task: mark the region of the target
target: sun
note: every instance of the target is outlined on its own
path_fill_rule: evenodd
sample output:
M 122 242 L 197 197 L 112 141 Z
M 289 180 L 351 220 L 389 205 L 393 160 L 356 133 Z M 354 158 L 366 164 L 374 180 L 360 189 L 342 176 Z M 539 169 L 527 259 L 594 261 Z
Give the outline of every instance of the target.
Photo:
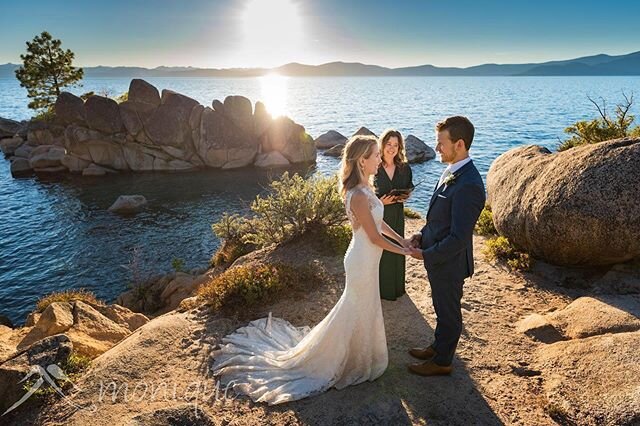
M 251 55 L 244 59 L 249 60 L 260 66 L 275 66 L 290 62 L 301 54 L 304 38 L 303 23 L 298 4 L 291 0 L 248 0 L 242 16 L 244 40 L 244 46 L 243 51 L 244 55 Z

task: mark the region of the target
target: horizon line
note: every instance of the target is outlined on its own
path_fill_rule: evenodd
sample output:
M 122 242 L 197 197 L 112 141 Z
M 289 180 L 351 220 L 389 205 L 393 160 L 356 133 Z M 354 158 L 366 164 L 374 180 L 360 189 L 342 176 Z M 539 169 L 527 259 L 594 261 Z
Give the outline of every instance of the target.
M 524 65 L 535 64 L 539 65 L 551 62 L 562 61 L 574 61 L 579 59 L 588 58 L 599 56 L 606 56 L 613 57 L 626 56 L 640 53 L 640 50 L 622 54 L 612 55 L 605 53 L 599 53 L 567 59 L 552 59 L 542 62 L 503 63 L 491 62 L 481 63 L 464 67 L 435 65 L 428 63 L 391 68 L 381 65 L 358 62 L 352 62 L 341 60 L 336 60 L 328 62 L 316 64 L 308 64 L 297 62 L 290 62 L 272 67 L 262 67 L 258 66 L 252 67 L 237 67 L 215 68 L 200 67 L 189 65 L 160 65 L 151 68 L 139 65 L 77 65 L 76 68 L 95 68 L 99 67 L 112 68 L 140 68 L 148 70 L 154 70 L 160 68 L 184 68 L 200 70 L 215 70 L 219 71 L 238 70 L 272 70 L 290 65 L 296 65 L 316 67 L 333 64 L 363 65 L 382 68 L 390 70 L 400 70 L 400 69 L 430 66 L 437 68 L 446 68 L 463 70 L 486 65 L 496 65 L 500 66 L 509 65 Z M 7 62 L 1 65 L 15 65 L 20 66 L 20 63 Z

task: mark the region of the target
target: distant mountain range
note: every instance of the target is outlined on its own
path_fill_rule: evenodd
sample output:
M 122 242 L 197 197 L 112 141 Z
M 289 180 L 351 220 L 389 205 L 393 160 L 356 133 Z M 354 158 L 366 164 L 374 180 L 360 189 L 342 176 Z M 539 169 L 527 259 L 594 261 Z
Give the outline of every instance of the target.
M 629 54 L 614 56 L 602 54 L 561 61 L 553 61 L 541 63 L 515 64 L 486 64 L 464 68 L 446 67 L 439 67 L 428 65 L 398 68 L 392 68 L 356 63 L 333 62 L 320 65 L 308 65 L 291 63 L 275 68 L 241 68 L 217 69 L 186 67 L 167 67 L 163 66 L 151 69 L 139 67 L 111 66 L 84 67 L 85 77 L 93 78 L 100 77 L 250 77 L 265 75 L 273 72 L 287 76 L 601 76 L 624 75 L 640 75 L 640 51 Z M 15 77 L 14 72 L 20 65 L 8 63 L 0 66 L 0 78 Z

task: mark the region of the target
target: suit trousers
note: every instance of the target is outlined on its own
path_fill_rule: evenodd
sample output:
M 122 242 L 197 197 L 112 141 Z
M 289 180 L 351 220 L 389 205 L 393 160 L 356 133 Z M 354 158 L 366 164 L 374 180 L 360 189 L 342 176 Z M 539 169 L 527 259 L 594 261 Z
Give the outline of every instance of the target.
M 449 366 L 452 362 L 453 358 L 462 330 L 462 325 L 461 300 L 463 293 L 463 288 L 464 280 L 455 282 L 437 279 L 435 280 L 430 280 L 430 284 L 433 304 L 437 319 L 435 334 L 435 342 L 431 345 L 437 354 L 432 361 L 442 366 Z

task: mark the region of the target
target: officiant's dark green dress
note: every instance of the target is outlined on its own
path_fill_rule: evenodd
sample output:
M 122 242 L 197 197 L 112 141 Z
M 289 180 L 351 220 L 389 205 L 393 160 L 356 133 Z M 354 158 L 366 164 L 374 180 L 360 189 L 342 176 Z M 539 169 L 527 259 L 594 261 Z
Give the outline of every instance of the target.
M 380 273 L 379 277 L 380 294 L 383 299 L 390 300 L 394 300 L 405 293 L 405 256 L 392 253 L 384 250 L 381 258 L 379 267 Z M 413 187 L 412 176 L 412 171 L 408 163 L 397 166 L 392 179 L 390 179 L 382 164 L 379 168 L 374 180 L 376 195 L 380 197 L 388 193 L 393 189 L 404 189 Z M 402 237 L 404 237 L 404 203 L 396 203 L 384 206 L 384 221 L 395 231 Z

